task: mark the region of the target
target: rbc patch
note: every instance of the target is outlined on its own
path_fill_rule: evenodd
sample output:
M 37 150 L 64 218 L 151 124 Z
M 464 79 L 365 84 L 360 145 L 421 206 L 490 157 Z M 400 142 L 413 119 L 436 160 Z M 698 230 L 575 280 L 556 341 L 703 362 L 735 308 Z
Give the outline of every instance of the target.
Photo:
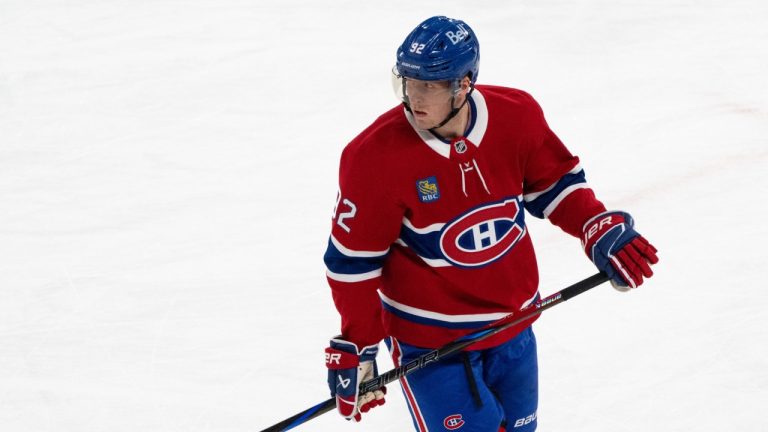
M 427 203 L 435 201 L 440 198 L 440 194 L 436 178 L 434 175 L 425 179 L 417 180 L 417 188 L 419 195 L 420 201 L 423 203 Z

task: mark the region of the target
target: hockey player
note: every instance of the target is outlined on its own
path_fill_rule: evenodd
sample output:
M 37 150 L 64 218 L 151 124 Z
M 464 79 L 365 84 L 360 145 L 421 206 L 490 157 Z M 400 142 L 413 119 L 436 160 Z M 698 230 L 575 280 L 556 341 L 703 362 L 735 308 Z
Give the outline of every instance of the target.
M 523 210 L 538 218 L 546 218 L 570 235 L 580 238 L 586 255 L 622 290 L 637 287 L 653 274 L 649 265 L 657 262 L 656 249 L 633 229 L 633 219 L 623 211 L 607 211 L 587 184 L 579 159 L 571 154 L 546 123 L 540 106 L 529 94 L 512 88 L 478 85 L 479 45 L 474 31 L 462 21 L 436 15 L 417 26 L 398 49 L 393 81 L 402 105 L 387 111 L 345 147 L 340 162 L 340 186 L 325 261 L 333 299 L 341 317 L 341 335 L 332 339 L 326 353 L 329 386 L 342 416 L 359 421 L 362 413 L 384 402 L 385 389 L 358 395 L 358 383 L 376 376 L 375 359 L 380 341 L 384 339 L 397 366 L 534 302 L 539 297 L 537 265 Z M 536 341 L 531 329 L 532 319 L 400 380 L 416 430 L 531 431 L 536 429 L 538 389 Z

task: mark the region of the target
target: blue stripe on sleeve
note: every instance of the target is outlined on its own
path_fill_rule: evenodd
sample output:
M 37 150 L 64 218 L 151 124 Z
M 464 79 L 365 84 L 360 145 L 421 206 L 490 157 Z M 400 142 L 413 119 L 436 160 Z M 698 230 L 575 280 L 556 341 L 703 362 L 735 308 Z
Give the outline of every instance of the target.
M 586 184 L 586 180 L 584 170 L 580 170 L 575 173 L 569 173 L 560 178 L 552 187 L 545 192 L 531 200 L 525 199 L 525 207 L 531 215 L 541 219 L 545 218 L 544 211 L 567 187 L 579 184 Z
M 351 275 L 367 273 L 381 268 L 386 257 L 386 254 L 374 257 L 351 257 L 343 254 L 333 243 L 329 237 L 328 247 L 324 256 L 324 261 L 328 270 L 333 273 Z

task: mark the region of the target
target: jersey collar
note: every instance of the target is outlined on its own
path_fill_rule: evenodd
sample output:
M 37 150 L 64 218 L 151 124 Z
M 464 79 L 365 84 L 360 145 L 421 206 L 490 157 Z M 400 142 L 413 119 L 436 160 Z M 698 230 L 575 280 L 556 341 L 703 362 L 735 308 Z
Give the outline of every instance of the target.
M 474 123 L 466 137 L 472 143 L 479 147 L 486 131 L 488 120 L 488 112 L 486 103 L 484 97 L 476 87 L 470 96 L 470 102 L 473 109 L 472 115 Z M 407 119 L 415 131 L 426 145 L 439 154 L 446 158 L 450 157 L 450 145 L 437 138 L 430 131 L 418 129 L 411 113 L 404 109 Z

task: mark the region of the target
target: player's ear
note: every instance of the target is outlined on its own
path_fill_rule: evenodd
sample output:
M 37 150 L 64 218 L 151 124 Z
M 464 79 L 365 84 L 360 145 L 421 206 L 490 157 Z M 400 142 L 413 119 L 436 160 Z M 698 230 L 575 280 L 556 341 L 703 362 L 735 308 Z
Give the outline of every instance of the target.
M 471 77 L 467 76 L 462 79 L 461 86 L 462 90 L 467 90 L 470 88 L 471 82 L 470 78 Z
M 454 100 L 454 103 L 459 103 L 459 104 L 463 103 L 464 99 L 467 95 L 471 85 L 471 81 L 468 75 L 459 81 L 459 85 L 457 87 L 454 80 L 453 87 L 453 96 L 459 98 Z
M 459 96 L 459 101 L 463 101 L 467 96 L 471 83 L 469 77 L 465 77 L 460 81 L 459 85 L 458 90 L 456 95 Z
M 467 95 L 466 94 L 469 90 L 471 83 L 469 76 L 465 76 L 460 82 L 459 87 L 459 93 L 463 95 Z

